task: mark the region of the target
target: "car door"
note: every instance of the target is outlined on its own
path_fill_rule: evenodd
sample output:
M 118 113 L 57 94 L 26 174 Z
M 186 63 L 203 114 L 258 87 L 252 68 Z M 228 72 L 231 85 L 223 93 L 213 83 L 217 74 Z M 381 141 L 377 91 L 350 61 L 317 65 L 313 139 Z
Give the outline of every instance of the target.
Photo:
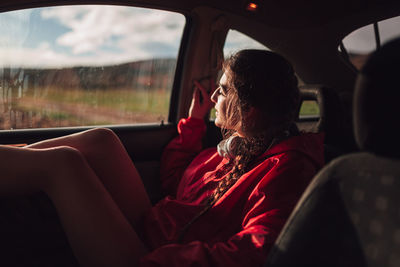
M 221 60 L 210 63 L 210 58 L 222 58 L 218 53 L 221 49 L 226 31 L 225 25 L 219 11 L 205 8 L 164 6 L 168 11 L 153 8 L 150 0 L 147 7 L 134 7 L 131 0 L 128 5 L 87 5 L 88 1 L 81 5 L 55 6 L 49 1 L 38 7 L 28 1 L 20 1 L 11 8 L 8 2 L 1 2 L 0 25 L 3 34 L 0 43 L 0 135 L 0 144 L 22 145 L 73 133 L 94 127 L 107 127 L 113 130 L 120 138 L 138 169 L 154 203 L 162 196 L 158 182 L 160 158 L 164 147 L 176 134 L 176 124 L 180 118 L 187 116 L 193 89 L 193 79 L 201 80 L 207 88 L 210 84 L 211 78 L 216 76 Z M 214 128 L 209 137 L 213 139 Z
M 154 201 L 159 193 L 156 181 L 158 174 L 160 156 L 163 148 L 176 133 L 175 126 L 180 79 L 182 70 L 182 55 L 184 51 L 180 47 L 185 35 L 186 17 L 180 13 L 144 8 L 121 6 L 80 5 L 72 6 L 29 8 L 11 10 L 0 14 L 0 18 L 3 35 L 1 44 L 0 83 L 1 119 L 0 144 L 22 145 L 77 132 L 94 127 L 108 127 L 115 131 L 121 139 L 144 179 Z

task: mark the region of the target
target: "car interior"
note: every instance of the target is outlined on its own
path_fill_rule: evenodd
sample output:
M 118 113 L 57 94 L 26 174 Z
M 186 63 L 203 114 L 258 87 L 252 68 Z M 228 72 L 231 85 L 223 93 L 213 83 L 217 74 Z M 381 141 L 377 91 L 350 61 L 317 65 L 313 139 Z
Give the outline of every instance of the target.
M 396 39 L 375 52 L 367 62 L 355 86 L 354 107 L 354 128 L 356 141 L 362 151 L 340 157 L 323 169 L 314 179 L 291 216 L 269 256 L 266 266 L 323 266 L 329 261 L 328 266 L 396 266 L 400 263 L 398 255 L 398 216 L 395 193 L 398 189 L 397 178 L 399 172 L 398 157 L 398 140 L 394 135 L 395 129 L 396 103 L 399 96 L 397 88 L 398 82 L 394 74 L 400 59 L 400 40 Z M 381 117 L 394 118 L 383 123 Z
M 387 105 L 396 106 L 398 94 L 390 93 L 400 86 L 393 81 L 363 85 L 374 93 L 363 108 L 361 118 L 353 118 L 353 111 L 367 99 L 354 94 L 357 77 L 369 55 L 380 48 L 389 40 L 400 36 L 400 2 L 392 0 L 304 1 L 233 0 L 229 1 L 136 0 L 98 1 L 15 0 L 0 2 L 0 27 L 5 36 L 0 39 L 0 107 L 3 112 L 0 119 L 0 145 L 22 145 L 73 133 L 100 126 L 110 128 L 118 135 L 139 171 L 152 202 L 156 204 L 163 196 L 159 181 L 159 166 L 163 149 L 177 133 L 176 126 L 179 120 L 187 116 L 196 79 L 209 90 L 221 74 L 221 62 L 233 52 L 258 42 L 254 47 L 268 49 L 281 54 L 292 63 L 300 83 L 301 103 L 297 124 L 301 131 L 321 132 L 325 134 L 325 161 L 327 165 L 315 178 L 303 196 L 282 232 L 269 256 L 265 266 L 399 266 L 400 214 L 395 202 L 400 188 L 396 180 L 399 175 L 398 158 L 398 148 L 395 136 L 384 134 L 396 130 L 396 109 L 378 112 L 380 123 L 372 124 L 371 111 Z M 146 92 L 138 105 L 145 102 L 157 111 L 137 119 L 135 107 L 122 106 L 122 100 L 132 101 L 126 90 L 136 90 L 133 97 Z M 213 124 L 213 114 L 209 116 L 203 147 L 215 146 L 221 138 L 221 131 Z M 102 99 L 110 99 L 118 92 L 123 92 L 117 98 L 119 113 L 113 116 L 110 102 L 101 107 Z M 137 23 L 130 19 L 136 16 L 148 24 L 134 36 L 127 36 Z M 359 135 L 378 129 L 381 133 L 365 143 Z M 84 11 L 97 8 L 90 18 L 99 18 L 94 24 L 87 23 Z M 80 112 L 98 114 L 99 120 L 86 122 Z M 138 50 L 127 47 L 137 43 L 138 47 L 154 58 L 135 56 Z M 120 60 L 117 51 L 125 49 L 131 54 Z M 365 35 L 352 34 L 370 29 L 368 42 L 364 40 Z M 59 96 L 52 95 L 63 88 L 71 94 Z M 54 106 L 63 108 L 64 112 L 43 110 Z M 166 94 L 164 102 L 156 102 L 159 94 Z M 118 16 L 112 18 L 112 6 L 118 9 Z M 11 207 L 28 206 L 25 201 Z M 360 201 L 356 199 L 371 199 L 371 204 Z M 80 37 L 84 29 L 89 38 Z M 85 93 L 78 93 L 75 87 L 79 87 Z M 69 125 L 66 118 L 75 118 Z M 53 124 L 47 121 L 52 118 L 56 120 Z M 64 65 L 60 63 L 64 59 L 69 62 Z M 90 27 L 98 24 L 99 30 Z M 86 61 L 79 61 L 80 54 Z M 99 37 L 99 31 L 107 37 Z M 120 45 L 114 50 L 113 43 Z M 160 32 L 151 32 L 156 27 Z M 89 104 L 81 101 L 87 98 Z M 55 104 L 56 97 L 61 103 Z

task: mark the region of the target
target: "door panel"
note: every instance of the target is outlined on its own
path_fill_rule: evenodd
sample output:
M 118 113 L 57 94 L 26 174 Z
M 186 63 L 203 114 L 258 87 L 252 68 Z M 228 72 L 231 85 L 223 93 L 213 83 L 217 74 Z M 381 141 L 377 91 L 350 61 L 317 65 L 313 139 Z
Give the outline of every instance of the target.
M 173 137 L 177 134 L 176 125 L 172 124 L 167 124 L 163 125 L 143 125 L 110 127 L 119 137 L 124 145 L 138 170 L 142 178 L 151 199 L 153 203 L 160 199 L 161 193 L 159 179 L 160 158 L 164 148 Z M 0 132 L 0 144 L 29 144 L 43 140 L 70 134 L 89 129 L 89 127 L 80 127 L 78 128 L 66 128 L 44 129 L 21 130 L 3 131 Z

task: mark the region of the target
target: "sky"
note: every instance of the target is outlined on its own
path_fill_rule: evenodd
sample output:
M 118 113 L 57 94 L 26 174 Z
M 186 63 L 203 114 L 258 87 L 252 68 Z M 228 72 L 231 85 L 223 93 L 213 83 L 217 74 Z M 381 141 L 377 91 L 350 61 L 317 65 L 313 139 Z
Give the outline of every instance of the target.
M 45 67 L 98 66 L 117 64 L 153 58 L 173 58 L 177 56 L 185 21 L 184 16 L 178 13 L 140 8 L 115 6 L 65 6 L 61 7 L 40 8 L 9 12 L 0 14 L 0 62 L 0 66 L 7 67 Z M 230 31 L 225 49 L 225 53 L 229 54 L 241 47 L 247 47 L 262 48 L 263 46 L 237 31 Z
M 375 50 L 376 46 L 373 26 L 372 24 L 361 28 L 349 34 L 343 41 L 345 48 L 350 52 L 356 53 L 367 54 Z M 382 44 L 393 38 L 400 36 L 400 17 L 396 17 L 378 22 L 378 25 L 380 36 L 381 45 Z
M 164 11 L 130 7 L 112 6 L 64 6 L 62 7 L 40 8 L 2 13 L 0 15 L 0 66 L 7 67 L 57 67 L 91 65 L 98 66 L 116 64 L 152 58 L 169 58 L 177 56 L 185 20 L 184 16 L 180 14 Z M 362 29 L 344 40 L 346 48 L 351 52 L 370 52 L 374 47 L 371 43 L 371 30 Z M 224 53 L 229 54 L 242 48 L 263 48 L 262 45 L 235 31 L 230 31 L 227 38 Z M 392 19 L 392 21 L 380 23 L 380 27 L 384 28 L 385 24 L 396 25 L 387 29 L 382 36 L 383 41 L 392 37 L 400 28 L 400 19 Z
M 228 57 L 234 53 L 242 49 L 269 49 L 262 44 L 252 39 L 246 35 L 239 32 L 235 30 L 229 30 L 226 39 L 223 51 L 225 57 Z
M 0 64 L 6 65 L 33 66 L 56 66 L 95 65 L 106 65 L 152 58 L 153 57 L 176 57 L 179 47 L 185 21 L 184 15 L 164 11 L 125 7 L 111 6 L 71 6 L 40 9 L 42 8 L 4 13 L 0 14 L 0 30 L 2 34 L 0 38 Z

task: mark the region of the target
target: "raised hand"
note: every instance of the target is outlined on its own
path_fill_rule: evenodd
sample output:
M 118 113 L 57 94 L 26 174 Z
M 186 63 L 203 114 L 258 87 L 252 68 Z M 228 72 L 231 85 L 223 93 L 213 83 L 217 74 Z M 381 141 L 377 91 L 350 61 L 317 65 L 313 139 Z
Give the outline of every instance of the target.
M 205 87 L 196 80 L 194 82 L 195 87 L 191 104 L 189 111 L 189 117 L 199 118 L 200 119 L 204 119 L 205 116 L 210 110 L 214 105 L 210 98 L 213 92 L 215 91 L 216 87 L 215 83 L 211 78 L 210 83 L 210 87 L 211 89 L 209 93 L 207 91 Z

